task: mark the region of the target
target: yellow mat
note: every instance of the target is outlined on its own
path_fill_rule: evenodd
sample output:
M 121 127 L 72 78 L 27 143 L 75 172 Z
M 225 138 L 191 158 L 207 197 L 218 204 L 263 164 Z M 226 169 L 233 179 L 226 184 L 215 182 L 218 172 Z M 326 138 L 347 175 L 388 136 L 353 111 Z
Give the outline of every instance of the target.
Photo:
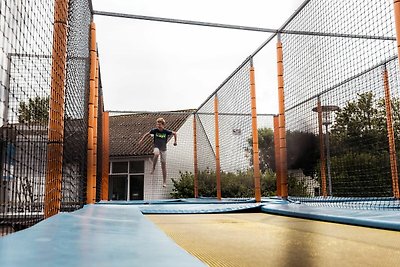
M 400 232 L 315 221 L 258 213 L 248 213 L 238 214 L 231 214 L 149 215 L 145 216 L 157 225 L 179 245 L 193 255 L 197 257 L 210 266 L 336 266 L 380 266 L 400 266 Z

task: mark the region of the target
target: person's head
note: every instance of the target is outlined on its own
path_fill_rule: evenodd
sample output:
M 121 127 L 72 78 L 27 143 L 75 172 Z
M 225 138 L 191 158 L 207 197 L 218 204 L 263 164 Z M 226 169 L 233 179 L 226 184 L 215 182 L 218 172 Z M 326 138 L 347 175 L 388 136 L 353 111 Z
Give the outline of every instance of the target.
M 162 118 L 158 118 L 156 121 L 156 125 L 159 130 L 163 130 L 165 126 L 165 120 Z

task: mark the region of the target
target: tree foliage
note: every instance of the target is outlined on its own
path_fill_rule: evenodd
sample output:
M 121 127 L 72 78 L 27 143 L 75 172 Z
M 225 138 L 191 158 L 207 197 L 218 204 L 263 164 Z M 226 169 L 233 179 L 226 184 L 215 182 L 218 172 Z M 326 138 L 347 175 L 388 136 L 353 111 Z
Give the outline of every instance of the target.
M 258 130 L 258 139 L 259 159 L 259 163 L 261 172 L 263 173 L 269 169 L 273 170 L 275 173 L 275 160 L 274 137 L 274 131 L 270 128 L 262 128 Z M 253 155 L 253 149 L 252 145 L 253 141 L 252 137 L 249 137 L 247 143 L 248 141 L 248 146 L 246 149 L 249 155 Z M 250 165 L 253 166 L 253 158 L 254 157 L 250 156 Z
M 254 197 L 254 183 L 253 172 L 249 170 L 250 171 L 233 173 L 229 172 L 221 172 L 221 195 L 225 198 L 250 198 Z M 171 196 L 174 198 L 194 198 L 194 175 L 189 172 L 180 172 L 180 178 L 172 179 L 174 187 Z M 207 170 L 198 173 L 198 191 L 200 197 L 216 197 L 217 193 L 216 186 L 216 175 L 214 171 Z M 270 170 L 268 170 L 261 175 L 261 193 L 263 197 L 272 196 L 276 196 L 276 175 Z M 293 176 L 289 176 L 288 179 L 290 195 L 303 196 L 307 195 L 305 183 Z
M 25 102 L 20 102 L 18 110 L 18 119 L 19 123 L 46 123 L 48 122 L 49 114 L 49 97 L 40 97 L 39 96 L 29 99 Z
M 392 196 L 391 179 L 390 173 L 389 154 L 387 153 L 356 152 L 348 151 L 349 152 L 332 157 L 331 161 L 332 171 L 332 182 L 333 196 L 354 197 L 377 197 Z
M 253 172 L 249 170 L 245 172 L 239 172 L 235 173 L 229 172 L 221 172 L 221 193 L 223 197 L 236 198 L 247 198 L 254 197 L 254 183 Z M 171 196 L 174 198 L 190 198 L 194 197 L 194 174 L 187 172 L 181 172 L 179 178 L 172 179 L 174 186 Z M 207 170 L 198 173 L 198 191 L 200 197 L 214 197 L 217 195 L 216 184 L 216 175 L 214 171 Z M 263 196 L 268 196 L 275 195 L 276 191 L 276 178 L 274 172 L 267 172 L 262 174 L 261 179 L 261 190 Z
M 372 92 L 367 92 L 358 95 L 358 99 L 347 103 L 341 110 L 336 113 L 336 119 L 335 123 L 332 127 L 330 138 L 331 142 L 331 171 L 333 194 L 336 196 L 391 196 L 391 183 L 388 140 L 387 136 L 386 111 L 385 102 L 383 98 L 377 100 Z M 398 140 L 400 129 L 399 102 L 397 98 L 393 98 L 392 103 L 393 119 L 396 139 Z
M 359 98 L 355 101 L 348 102 L 345 107 L 336 113 L 336 121 L 332 128 L 330 137 L 332 145 L 332 153 L 335 153 L 335 149 L 343 148 L 347 150 L 352 149 L 359 151 L 372 151 L 381 147 L 383 143 L 387 142 L 386 137 L 386 120 L 385 116 L 386 112 L 381 109 L 386 106 L 378 105 L 377 104 L 371 91 L 366 93 L 359 94 Z

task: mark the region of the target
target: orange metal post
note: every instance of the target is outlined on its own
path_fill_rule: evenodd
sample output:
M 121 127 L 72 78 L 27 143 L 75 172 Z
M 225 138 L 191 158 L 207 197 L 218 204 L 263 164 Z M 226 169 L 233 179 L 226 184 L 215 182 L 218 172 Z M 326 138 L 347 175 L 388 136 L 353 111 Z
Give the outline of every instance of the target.
M 98 117 L 99 108 L 98 110 L 99 102 L 99 78 L 98 80 L 99 74 L 99 61 L 98 56 L 96 50 L 96 60 L 95 81 L 94 102 L 93 104 L 94 106 L 93 134 L 93 178 L 92 178 L 94 182 L 94 202 L 96 201 L 97 197 L 97 176 L 98 148 L 97 144 L 98 140 Z
M 90 69 L 90 84 L 88 112 L 88 142 L 87 165 L 87 203 L 91 204 L 95 203 L 96 193 L 96 169 L 94 168 L 95 164 L 95 146 L 94 142 L 95 128 L 94 130 L 95 124 L 95 99 L 96 81 L 97 73 L 96 75 L 97 67 L 96 39 L 96 33 L 95 24 L 91 22 L 91 34 L 90 57 L 91 64 Z
M 395 23 L 396 33 L 397 45 L 398 55 L 400 55 L 400 0 L 394 0 L 394 13 Z M 400 198 L 399 193 L 398 178 L 397 174 L 396 177 L 393 177 L 392 175 L 392 179 L 396 179 L 396 181 L 393 185 L 393 189 L 395 198 L 399 199 Z M 400 62 L 400 56 L 398 56 L 399 64 Z M 397 166 L 396 168 L 396 173 L 397 171 Z M 392 174 L 393 176 L 393 171 Z
M 221 195 L 221 179 L 220 160 L 219 140 L 219 124 L 218 105 L 218 98 L 217 94 L 215 94 L 214 100 L 214 104 L 215 124 L 215 143 L 216 149 L 215 154 L 216 152 L 216 179 L 217 195 L 217 199 L 221 201 L 222 196 Z
M 327 193 L 326 172 L 326 167 L 325 150 L 324 139 L 322 125 L 322 108 L 320 99 L 319 96 L 317 102 L 318 122 L 319 131 L 320 147 L 320 160 L 321 164 L 320 167 L 321 177 L 322 195 L 327 198 Z
M 397 166 L 397 161 L 395 145 L 394 132 L 392 118 L 392 114 L 390 94 L 390 89 L 387 69 L 385 68 L 383 75 L 384 82 L 385 100 L 386 112 L 386 116 L 388 136 L 389 148 L 390 160 L 392 180 L 392 185 L 393 195 L 396 199 L 400 199 L 399 188 L 399 182 Z
M 400 54 L 400 0 L 394 0 L 394 17 L 395 21 L 396 35 L 397 42 L 398 54 L 399 56 Z M 400 56 L 398 57 L 399 63 L 400 61 Z
M 102 170 L 101 191 L 101 200 L 109 200 L 109 194 L 108 189 L 109 191 L 109 112 L 103 112 L 102 117 Z
M 53 49 L 52 60 L 51 87 L 49 106 L 50 111 L 49 114 L 48 137 L 47 156 L 47 162 L 46 181 L 44 207 L 44 217 L 48 218 L 58 213 L 61 206 L 62 171 L 63 153 L 64 112 L 66 64 L 67 37 L 68 17 L 68 12 L 69 0 L 55 0 L 54 15 Z
M 193 138 L 194 164 L 194 194 L 195 198 L 198 198 L 198 169 L 197 142 L 197 129 L 196 118 L 196 114 L 194 114 L 193 119 Z
M 252 123 L 253 151 L 253 164 L 254 174 L 255 198 L 256 202 L 261 202 L 261 191 L 260 176 L 259 159 L 258 136 L 257 120 L 256 101 L 255 77 L 253 63 L 251 58 L 250 79 L 250 85 L 251 105 Z
M 282 45 L 280 37 L 280 34 L 278 34 L 277 49 L 277 61 L 278 83 L 279 110 L 279 135 L 280 139 L 279 146 L 280 155 L 279 157 L 280 161 L 281 195 L 284 199 L 288 197 L 287 167 L 287 152 L 286 143 L 285 114 L 284 91 L 283 66 L 283 58 Z
M 280 146 L 279 127 L 279 116 L 274 116 L 274 136 L 275 164 L 276 180 L 277 190 L 276 195 L 278 196 L 282 196 L 281 189 L 281 175 L 280 156 Z

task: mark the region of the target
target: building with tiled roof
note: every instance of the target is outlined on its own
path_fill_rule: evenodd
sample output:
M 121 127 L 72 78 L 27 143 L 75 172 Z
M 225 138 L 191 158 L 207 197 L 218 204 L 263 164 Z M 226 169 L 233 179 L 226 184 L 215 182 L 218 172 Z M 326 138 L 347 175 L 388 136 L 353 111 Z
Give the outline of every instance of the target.
M 109 118 L 110 140 L 110 165 L 109 196 L 110 200 L 133 200 L 146 199 L 144 200 L 169 198 L 172 187 L 172 178 L 179 179 L 179 171 L 188 171 L 193 172 L 193 151 L 192 110 L 183 110 L 185 111 L 167 112 L 144 112 L 118 115 L 111 113 Z M 143 135 L 156 127 L 156 120 L 161 117 L 166 120 L 166 128 L 177 133 L 177 146 L 173 146 L 171 141 L 167 143 L 167 188 L 162 188 L 162 173 L 159 161 L 154 174 L 150 174 L 152 168 L 153 148 L 153 141 L 151 137 L 146 138 L 140 146 L 139 141 Z

